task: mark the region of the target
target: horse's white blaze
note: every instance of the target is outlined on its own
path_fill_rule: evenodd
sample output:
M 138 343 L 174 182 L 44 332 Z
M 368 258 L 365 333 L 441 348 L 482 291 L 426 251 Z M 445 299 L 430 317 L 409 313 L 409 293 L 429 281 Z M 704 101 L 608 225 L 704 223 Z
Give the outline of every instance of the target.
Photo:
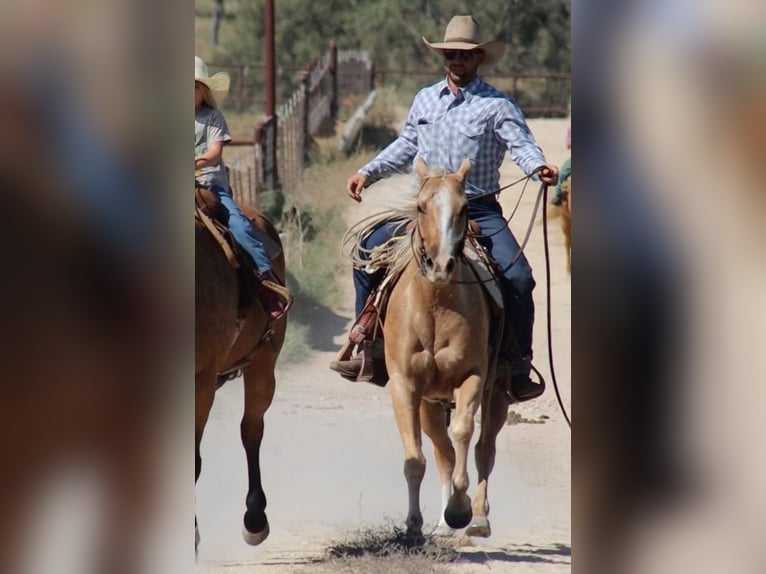
M 451 256 L 453 247 L 459 238 L 457 231 L 452 225 L 453 213 L 452 204 L 444 193 L 440 193 L 434 197 L 439 208 L 440 222 L 439 220 L 440 242 L 440 256 L 444 256 L 445 260 Z

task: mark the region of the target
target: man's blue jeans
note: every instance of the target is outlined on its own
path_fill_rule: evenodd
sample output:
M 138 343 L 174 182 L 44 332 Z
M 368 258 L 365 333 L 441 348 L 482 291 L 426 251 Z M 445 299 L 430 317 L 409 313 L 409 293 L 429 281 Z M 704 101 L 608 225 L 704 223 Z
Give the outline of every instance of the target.
M 222 205 L 226 211 L 228 221 L 227 225 L 236 240 L 246 251 L 253 259 L 260 273 L 265 273 L 271 269 L 271 263 L 265 248 L 262 242 L 252 231 L 252 223 L 244 215 L 228 192 L 222 188 L 217 186 L 213 186 L 209 189 L 215 193 L 220 200 Z
M 488 204 L 469 201 L 468 208 L 469 217 L 480 224 L 482 237 L 478 240 L 490 253 L 492 257 L 504 271 L 506 298 L 508 302 L 506 313 L 507 320 L 512 325 L 523 357 L 532 358 L 532 330 L 534 319 L 534 305 L 532 295 L 535 283 L 530 265 L 523 254 L 511 265 L 521 247 L 511 233 L 503 216 L 501 207 L 499 203 Z M 382 280 L 385 274 L 385 270 L 379 270 L 372 274 L 360 269 L 355 268 L 353 273 L 356 292 L 356 310 L 357 316 L 361 313 L 369 295 Z M 385 243 L 397 232 L 403 234 L 403 228 L 396 222 L 390 222 L 377 227 L 362 243 L 362 247 L 368 249 Z

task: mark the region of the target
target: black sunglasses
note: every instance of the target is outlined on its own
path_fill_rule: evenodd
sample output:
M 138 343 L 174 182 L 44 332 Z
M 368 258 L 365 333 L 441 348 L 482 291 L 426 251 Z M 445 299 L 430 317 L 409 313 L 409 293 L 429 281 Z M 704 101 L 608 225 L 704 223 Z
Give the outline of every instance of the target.
M 474 58 L 481 50 L 443 50 L 443 54 L 445 59 L 449 61 L 456 59 L 463 61 L 468 61 Z

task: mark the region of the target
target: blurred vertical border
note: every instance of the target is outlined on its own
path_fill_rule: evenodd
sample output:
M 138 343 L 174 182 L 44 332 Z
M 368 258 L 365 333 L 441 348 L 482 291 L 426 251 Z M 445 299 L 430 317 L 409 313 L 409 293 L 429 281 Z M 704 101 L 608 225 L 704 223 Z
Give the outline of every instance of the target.
M 189 120 L 192 110 L 190 84 L 194 6 L 180 1 L 11 0 L 0 5 L 0 219 L 3 278 L 0 282 L 0 465 L 0 572 L 190 572 L 193 568 L 193 458 L 189 449 L 193 416 L 192 360 L 193 274 L 192 228 L 183 189 L 191 184 Z
M 762 2 L 657 0 L 650 2 L 573 2 L 573 128 L 578 142 L 572 162 L 578 166 L 578 203 L 574 215 L 573 330 L 573 570 L 578 573 L 763 572 L 759 533 L 766 524 L 766 498 L 762 493 L 766 469 L 758 442 L 763 435 L 766 370 L 763 349 L 766 314 L 762 296 L 766 286 L 763 165 L 766 142 L 766 6 Z

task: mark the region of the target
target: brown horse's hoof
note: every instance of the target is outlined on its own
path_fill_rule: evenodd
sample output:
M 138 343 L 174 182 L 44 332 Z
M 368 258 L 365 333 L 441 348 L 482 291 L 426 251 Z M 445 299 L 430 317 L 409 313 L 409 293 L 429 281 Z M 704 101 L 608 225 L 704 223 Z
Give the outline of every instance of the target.
M 244 540 L 248 545 L 252 546 L 256 546 L 262 543 L 269 536 L 270 530 L 268 521 L 264 527 L 260 532 L 254 533 L 249 532 L 243 524 L 242 531 L 242 535 Z

